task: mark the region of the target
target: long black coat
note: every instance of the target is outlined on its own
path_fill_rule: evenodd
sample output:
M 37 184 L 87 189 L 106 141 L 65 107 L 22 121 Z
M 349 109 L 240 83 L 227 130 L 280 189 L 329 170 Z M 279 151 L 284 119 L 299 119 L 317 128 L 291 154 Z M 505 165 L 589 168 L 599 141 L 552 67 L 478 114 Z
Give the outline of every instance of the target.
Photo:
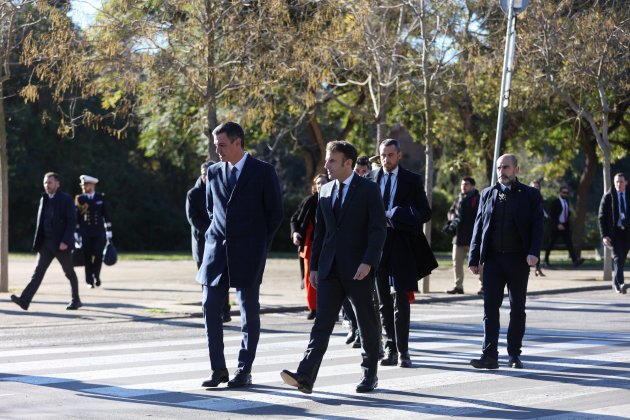
M 393 214 L 388 219 L 387 236 L 384 247 L 379 270 L 387 270 L 388 274 L 393 281 L 396 291 L 418 291 L 418 280 L 430 274 L 432 270 L 438 267 L 438 263 L 422 230 L 423 224 L 431 219 L 432 212 L 427 199 L 420 176 L 399 166 L 398 175 L 398 182 L 392 205 Z M 370 172 L 369 178 L 379 185 L 383 174 L 383 168 Z
M 451 207 L 449 211 L 454 213 L 457 220 L 456 234 L 452 242 L 458 246 L 469 246 L 471 242 L 475 219 L 480 199 L 480 195 L 478 190 L 474 189 L 466 194 L 460 194 Z
M 76 225 L 76 212 L 73 198 L 69 195 L 63 192 L 58 190 L 51 200 L 46 193 L 43 193 L 39 204 L 37 219 L 36 230 L 33 245 L 33 250 L 37 252 L 42 246 L 44 239 L 44 207 L 50 205 L 55 215 L 52 220 L 53 238 L 57 246 L 62 242 L 68 245 L 69 250 L 74 248 L 74 233 Z
M 318 200 L 318 194 L 316 193 L 303 199 L 296 210 L 293 214 L 290 219 L 291 237 L 293 237 L 293 233 L 299 233 L 303 239 L 302 244 L 299 248 L 301 252 L 304 246 L 304 240 L 306 237 L 306 232 L 309 224 L 315 225 L 315 218 Z
M 186 202 L 186 213 L 187 219 L 191 227 L 191 242 L 192 256 L 195 262 L 199 263 L 203 260 L 203 256 L 205 244 L 205 234 L 210 224 L 210 220 L 206 206 L 206 187 L 200 176 L 193 187 L 188 192 Z

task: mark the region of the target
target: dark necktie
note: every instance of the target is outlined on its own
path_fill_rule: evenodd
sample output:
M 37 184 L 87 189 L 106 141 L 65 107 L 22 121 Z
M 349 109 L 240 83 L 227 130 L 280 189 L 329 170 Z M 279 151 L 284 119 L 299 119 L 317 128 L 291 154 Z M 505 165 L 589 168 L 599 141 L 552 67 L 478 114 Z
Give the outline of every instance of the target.
M 384 174 L 387 176 L 387 180 L 384 188 L 383 195 L 383 201 L 384 207 L 386 211 L 389 209 L 389 206 L 391 194 L 391 182 L 392 174 L 386 173 Z
M 625 195 L 624 193 L 620 193 L 619 195 L 620 203 L 620 208 L 622 213 L 626 216 L 626 210 L 625 199 Z
M 236 178 L 237 168 L 234 166 L 233 165 L 228 181 L 228 185 L 230 192 L 233 191 L 234 188 L 237 182 L 237 176 Z
M 343 183 L 339 183 L 339 187 L 337 192 L 337 196 L 333 207 L 333 212 L 336 219 L 338 220 L 341 212 L 341 209 L 344 185 Z

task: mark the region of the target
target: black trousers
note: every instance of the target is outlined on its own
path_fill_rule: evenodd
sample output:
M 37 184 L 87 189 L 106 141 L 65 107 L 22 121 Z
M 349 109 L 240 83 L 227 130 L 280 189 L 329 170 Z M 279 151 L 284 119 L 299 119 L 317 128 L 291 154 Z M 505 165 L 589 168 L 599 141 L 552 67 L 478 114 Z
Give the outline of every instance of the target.
M 615 231 L 615 235 L 613 241 L 613 282 L 618 285 L 624 284 L 624 271 L 626 259 L 630 248 L 630 229 L 628 228 L 622 229 L 616 226 Z
M 326 279 L 318 279 L 317 292 L 317 315 L 310 334 L 310 339 L 303 358 L 298 367 L 298 373 L 304 374 L 314 383 L 317 377 L 320 366 L 328 346 L 331 334 L 338 319 L 338 315 L 344 300 L 347 297 L 351 303 L 356 317 L 363 350 L 361 364 L 364 376 L 369 377 L 377 375 L 379 345 L 378 338 L 379 333 L 377 320 L 372 301 L 372 295 L 374 288 L 374 277 L 370 274 L 362 280 L 341 279 L 334 268 L 331 273 Z
M 230 302 L 229 299 L 229 292 L 228 292 L 225 297 L 224 304 L 223 302 L 222 318 L 224 319 L 230 316 L 231 308 Z M 199 269 L 202 263 L 202 260 L 198 260 L 197 262 L 196 260 L 197 269 Z M 202 289 L 203 291 L 203 286 Z
M 31 280 L 24 290 L 21 295 L 21 299 L 30 303 L 41 284 L 45 274 L 52 260 L 56 258 L 61 265 L 66 277 L 70 281 L 72 297 L 73 301 L 79 300 L 78 283 L 78 279 L 73 267 L 72 254 L 70 248 L 64 251 L 60 251 L 56 242 L 57 241 L 45 240 L 38 252 L 37 264 Z
M 383 267 L 378 271 L 377 282 L 377 289 L 380 302 L 380 312 L 382 324 L 386 335 L 385 348 L 395 352 L 406 353 L 408 349 L 410 322 L 410 304 L 407 291 L 400 291 L 392 292 L 389 282 L 389 277 L 387 267 Z
M 86 236 L 82 237 L 82 246 L 85 258 L 85 279 L 87 284 L 93 284 L 96 279 L 100 279 L 100 274 L 103 258 L 103 252 L 106 241 L 104 233 L 103 235 L 91 236 Z
M 498 341 L 500 329 L 500 316 L 499 311 L 504 298 L 504 290 L 507 285 L 511 311 L 509 324 L 507 332 L 507 348 L 509 356 L 519 356 L 521 352 L 522 342 L 525 331 L 526 316 L 525 308 L 529 271 L 529 267 L 526 260 L 526 256 L 520 253 L 489 253 L 484 264 L 483 288 L 484 292 L 484 336 L 482 348 L 483 355 L 496 359 L 498 358 Z
M 577 260 L 577 256 L 574 249 L 572 241 L 572 230 L 565 228 L 564 230 L 560 230 L 555 227 L 551 231 L 549 241 L 547 248 L 545 252 L 545 261 L 548 265 L 549 261 L 549 256 L 552 249 L 558 238 L 558 236 L 562 238 L 565 244 L 571 259 L 575 263 Z

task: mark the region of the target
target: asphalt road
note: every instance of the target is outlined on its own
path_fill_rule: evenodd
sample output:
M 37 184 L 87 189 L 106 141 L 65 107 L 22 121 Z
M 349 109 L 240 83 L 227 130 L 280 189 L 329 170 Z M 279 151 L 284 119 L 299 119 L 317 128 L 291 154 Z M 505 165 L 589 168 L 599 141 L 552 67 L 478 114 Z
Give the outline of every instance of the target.
M 414 368 L 383 367 L 379 371 L 379 388 L 372 394 L 355 394 L 354 388 L 360 379 L 360 352 L 344 344 L 346 330 L 340 323 L 336 328 L 312 395 L 304 395 L 282 384 L 278 373 L 284 368 L 295 370 L 307 343 L 311 323 L 300 313 L 263 314 L 263 331 L 253 374 L 254 387 L 238 390 L 223 388 L 208 390 L 199 387 L 200 381 L 210 373 L 202 320 L 193 317 L 100 320 L 77 318 L 75 322 L 0 328 L 0 417 L 4 419 L 128 419 L 146 417 L 162 419 L 229 418 L 287 418 L 374 419 L 459 417 L 464 418 L 493 418 L 614 419 L 630 417 L 630 299 L 605 291 L 531 296 L 528 301 L 528 324 L 523 351 L 524 370 L 508 369 L 503 333 L 499 371 L 475 371 L 467 362 L 478 355 L 482 336 L 480 299 L 412 306 L 411 352 Z M 226 358 L 231 372 L 235 367 L 240 338 L 237 316 L 226 328 Z M 507 326 L 507 299 L 502 310 L 502 326 Z

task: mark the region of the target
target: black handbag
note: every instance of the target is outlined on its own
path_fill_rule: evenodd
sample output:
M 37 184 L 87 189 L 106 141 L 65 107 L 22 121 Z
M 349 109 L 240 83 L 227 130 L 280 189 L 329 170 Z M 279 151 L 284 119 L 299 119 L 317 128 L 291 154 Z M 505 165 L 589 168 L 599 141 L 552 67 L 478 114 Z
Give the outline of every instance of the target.
M 108 266 L 111 266 L 117 263 L 117 251 L 112 241 L 108 240 L 103 253 L 103 263 Z

